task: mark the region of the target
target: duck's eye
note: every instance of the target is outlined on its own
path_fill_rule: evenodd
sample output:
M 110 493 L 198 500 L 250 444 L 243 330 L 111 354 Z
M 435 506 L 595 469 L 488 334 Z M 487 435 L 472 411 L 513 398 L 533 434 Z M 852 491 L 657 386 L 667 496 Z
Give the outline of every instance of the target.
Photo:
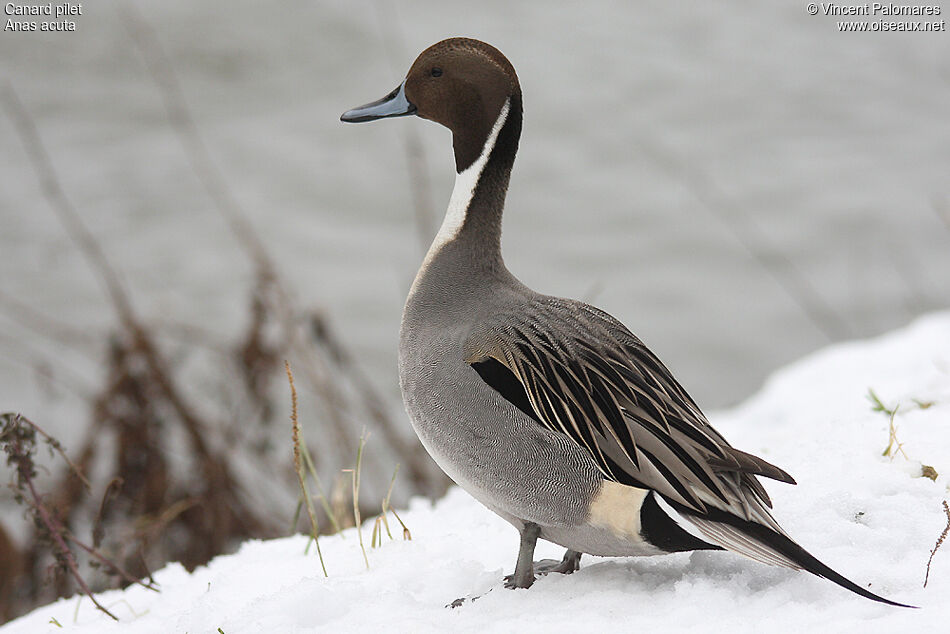
M 442 76 L 443 72 L 441 68 L 435 67 L 433 67 L 430 72 L 431 76 L 434 77 L 438 77 Z

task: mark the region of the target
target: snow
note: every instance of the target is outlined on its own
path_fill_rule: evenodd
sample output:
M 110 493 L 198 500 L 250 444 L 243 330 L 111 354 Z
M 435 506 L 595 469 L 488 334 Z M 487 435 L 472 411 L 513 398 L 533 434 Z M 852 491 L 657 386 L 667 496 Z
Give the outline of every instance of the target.
M 926 316 L 906 328 L 874 340 L 834 345 L 777 372 L 758 394 L 734 410 L 712 415 L 713 424 L 740 448 L 758 454 L 789 470 L 800 483 L 795 487 L 769 482 L 778 520 L 801 544 L 841 573 L 887 598 L 920 606 L 918 610 L 891 607 L 868 601 L 809 574 L 764 566 L 729 553 L 705 552 L 646 558 L 584 558 L 580 572 L 542 578 L 528 591 L 508 591 L 501 586 L 501 576 L 512 571 L 517 549 L 516 531 L 456 488 L 436 504 L 416 498 L 402 515 L 412 532 L 413 541 L 386 540 L 380 549 L 368 548 L 372 519 L 362 528 L 371 567 L 365 568 L 355 528 L 320 541 L 330 577 L 324 579 L 312 547 L 305 555 L 306 537 L 246 542 L 236 554 L 219 557 L 191 574 L 175 563 L 155 573 L 160 594 L 138 587 L 102 593 L 99 600 L 121 617 L 118 623 L 95 611 L 89 599 L 64 599 L 1 627 L 2 634 L 50 632 L 210 632 L 413 631 L 569 631 L 586 630 L 739 631 L 942 632 L 950 615 L 950 544 L 935 554 L 928 587 L 922 588 L 929 553 L 946 522 L 940 502 L 947 498 L 950 469 L 950 311 Z M 867 389 L 872 388 L 888 408 L 900 403 L 894 420 L 903 453 L 889 459 L 881 454 L 889 439 L 889 415 L 871 410 Z M 560 557 L 560 548 L 539 543 L 538 557 Z M 936 482 L 920 476 L 922 463 L 936 468 Z M 458 597 L 479 597 L 453 610 L 444 606 Z
M 828 18 L 807 15 L 802 2 L 661 2 L 557 3 L 480 0 L 477 11 L 451 11 L 443 0 L 415 0 L 411 3 L 324 0 L 262 10 L 259 0 L 91 2 L 75 34 L 4 34 L 0 39 L 0 75 L 29 110 L 64 191 L 125 282 L 137 313 L 154 329 L 188 399 L 207 420 L 247 421 L 246 401 L 232 389 L 236 371 L 218 353 L 247 333 L 253 268 L 204 190 L 166 114 L 159 90 L 118 9 L 135 5 L 161 42 L 197 126 L 225 185 L 268 250 L 299 310 L 319 310 L 394 416 L 402 411 L 394 368 L 401 310 L 430 238 L 417 236 L 406 135 L 417 135 L 430 181 L 433 235 L 450 196 L 454 175 L 450 134 L 441 126 L 411 118 L 350 127 L 339 122 L 341 112 L 393 89 L 421 49 L 449 35 L 471 35 L 499 47 L 518 69 L 527 116 L 504 219 L 505 261 L 520 280 L 540 292 L 589 300 L 620 318 L 654 349 L 707 408 L 731 406 L 752 393 L 771 370 L 831 342 L 815 322 L 847 322 L 835 339 L 875 336 L 926 312 L 949 307 L 950 128 L 948 124 L 950 39 L 944 34 L 840 34 Z M 92 419 L 89 403 L 107 386 L 108 346 L 117 322 L 100 282 L 56 220 L 9 115 L 0 111 L 0 411 L 20 411 L 74 450 L 81 447 Z M 307 437 L 316 437 L 326 420 L 319 392 L 301 381 L 298 389 Z M 0 487 L 0 522 L 22 547 L 30 532 L 6 487 Z M 253 496 L 276 489 L 283 472 L 271 468 L 246 487 Z M 366 471 L 366 493 L 387 489 L 392 467 Z M 277 518 L 293 514 L 292 494 L 266 500 Z M 814 321 L 787 289 L 796 279 L 818 315 Z M 286 384 L 275 379 L 274 407 L 287 411 Z M 238 475 L 262 471 L 251 460 L 237 458 Z M 389 451 L 373 424 L 372 455 Z M 365 421 L 357 420 L 348 433 L 355 440 Z

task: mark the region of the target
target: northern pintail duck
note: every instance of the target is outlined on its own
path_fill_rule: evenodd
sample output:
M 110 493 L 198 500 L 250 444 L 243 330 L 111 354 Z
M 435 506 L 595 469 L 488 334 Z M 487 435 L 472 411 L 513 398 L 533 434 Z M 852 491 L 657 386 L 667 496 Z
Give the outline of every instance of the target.
M 538 573 L 577 571 L 582 553 L 606 556 L 632 556 L 696 550 L 728 550 L 764 563 L 812 572 L 866 598 L 894 605 L 829 568 L 793 541 L 770 514 L 771 502 L 757 475 L 794 485 L 791 475 L 762 459 L 732 447 L 709 423 L 699 407 L 663 364 L 635 335 L 609 314 L 585 303 L 539 294 L 515 279 L 503 262 L 500 245 L 502 212 L 522 126 L 522 94 L 513 65 L 494 47 L 473 39 L 451 38 L 429 47 L 416 59 L 403 83 L 382 99 L 343 113 L 343 122 L 359 122 L 414 114 L 446 126 L 452 133 L 457 176 L 445 218 L 412 285 L 402 316 L 399 350 L 399 372 L 402 395 L 415 431 L 432 458 L 461 487 L 520 531 L 520 549 L 509 587 L 528 588 Z M 532 562 L 539 537 L 568 548 L 562 562 Z

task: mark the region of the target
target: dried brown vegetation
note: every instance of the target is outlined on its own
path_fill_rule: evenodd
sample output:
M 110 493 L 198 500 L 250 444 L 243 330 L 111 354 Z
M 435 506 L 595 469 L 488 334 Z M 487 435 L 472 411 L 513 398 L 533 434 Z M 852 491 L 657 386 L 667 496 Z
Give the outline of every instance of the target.
M 110 334 L 80 333 L 12 297 L 0 295 L 0 312 L 50 341 L 78 343 L 108 367 L 102 385 L 86 387 L 89 412 L 56 424 L 83 425 L 86 432 L 77 447 L 70 448 L 74 463 L 61 457 L 33 462 L 36 444 L 18 435 L 34 426 L 17 414 L 6 415 L 4 447 L 17 500 L 26 510 L 31 523 L 19 545 L 0 525 L 0 622 L 60 596 L 124 585 L 150 576 L 148 570 L 178 560 L 190 569 L 250 538 L 283 534 L 293 511 L 294 468 L 283 430 L 274 423 L 282 418 L 284 358 L 293 360 L 300 386 L 322 409 L 310 419 L 318 445 L 304 448 L 307 472 L 336 483 L 329 503 L 314 511 L 313 526 L 335 527 L 353 523 L 353 513 L 333 513 L 331 506 L 372 514 L 354 503 L 352 480 L 340 475 L 356 453 L 360 429 L 366 427 L 384 440 L 370 452 L 360 452 L 362 478 L 377 500 L 388 489 L 394 458 L 402 464 L 409 481 L 404 493 L 441 494 L 448 484 L 400 422 L 394 420 L 353 356 L 334 333 L 326 314 L 301 309 L 212 161 L 189 111 L 172 69 L 153 32 L 133 10 L 122 5 L 121 17 L 161 93 L 170 125 L 178 135 L 194 173 L 255 267 L 255 280 L 247 306 L 247 328 L 235 341 L 223 341 L 198 327 L 182 327 L 151 319 L 137 311 L 125 286 L 121 269 L 115 266 L 63 188 L 34 121 L 10 84 L 0 87 L 0 99 L 39 181 L 46 203 L 102 283 L 116 320 Z M 274 491 L 289 491 L 287 516 L 275 515 Z M 186 370 L 189 360 L 201 354 L 200 370 Z M 307 530 L 295 517 L 294 530 Z M 220 386 L 220 392 L 194 386 Z
M 138 580 L 146 575 L 133 576 L 111 558 L 103 554 L 98 548 L 102 536 L 99 521 L 93 531 L 93 546 L 77 538 L 63 519 L 69 509 L 50 501 L 40 494 L 35 483 L 37 472 L 33 457 L 37 450 L 37 433 L 41 435 L 49 446 L 60 454 L 68 466 L 69 474 L 87 490 L 91 487 L 85 477 L 66 456 L 56 439 L 48 435 L 32 422 L 17 414 L 2 414 L 0 418 L 0 447 L 7 458 L 8 464 L 14 468 L 15 476 L 11 487 L 16 501 L 25 507 L 33 521 L 34 543 L 41 544 L 52 558 L 51 570 L 62 578 L 68 575 L 99 610 L 117 620 L 111 612 L 97 601 L 80 571 L 75 549 L 82 551 L 89 557 L 89 564 L 101 569 L 106 575 L 120 579 L 125 583 L 138 583 L 149 589 L 156 589 L 152 581 L 144 582 Z M 38 553 L 31 553 L 31 562 L 36 563 Z M 3 607 L 11 612 L 12 604 Z M 110 483 L 107 493 L 113 488 Z
M 15 582 L 20 577 L 23 564 L 21 553 L 7 534 L 2 525 L 0 525 L 0 623 L 14 616 L 13 602 L 15 598 Z
M 923 585 L 926 589 L 929 579 L 933 559 L 937 552 L 944 542 L 950 532 L 950 507 L 945 499 L 942 502 L 944 512 L 947 518 L 947 524 L 937 539 L 933 548 L 930 553 L 926 567 L 925 579 Z

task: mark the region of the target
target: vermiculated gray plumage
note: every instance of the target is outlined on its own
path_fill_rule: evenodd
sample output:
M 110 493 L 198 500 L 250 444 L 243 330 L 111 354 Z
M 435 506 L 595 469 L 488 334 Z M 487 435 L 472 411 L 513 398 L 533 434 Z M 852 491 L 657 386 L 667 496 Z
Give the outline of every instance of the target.
M 767 564 L 808 570 L 867 598 L 896 605 L 843 578 L 798 546 L 771 517 L 771 502 L 758 476 L 795 484 L 788 473 L 760 458 L 733 448 L 708 422 L 698 406 L 657 357 L 621 323 L 603 311 L 581 302 L 538 294 L 519 282 L 505 267 L 501 254 L 501 217 L 522 124 L 522 95 L 513 67 L 498 50 L 475 40 L 455 38 L 433 45 L 418 57 L 404 82 L 385 99 L 345 113 L 342 119 L 355 122 L 414 113 L 446 125 L 452 132 L 458 176 L 444 222 L 412 286 L 404 310 L 399 343 L 399 383 L 414 430 L 434 460 L 458 484 L 521 531 L 521 546 L 511 586 L 528 587 L 534 580 L 533 554 L 537 538 L 553 541 L 569 549 L 562 562 L 543 565 L 544 570 L 569 573 L 576 569 L 582 552 L 603 555 L 650 555 L 683 550 L 727 549 Z

